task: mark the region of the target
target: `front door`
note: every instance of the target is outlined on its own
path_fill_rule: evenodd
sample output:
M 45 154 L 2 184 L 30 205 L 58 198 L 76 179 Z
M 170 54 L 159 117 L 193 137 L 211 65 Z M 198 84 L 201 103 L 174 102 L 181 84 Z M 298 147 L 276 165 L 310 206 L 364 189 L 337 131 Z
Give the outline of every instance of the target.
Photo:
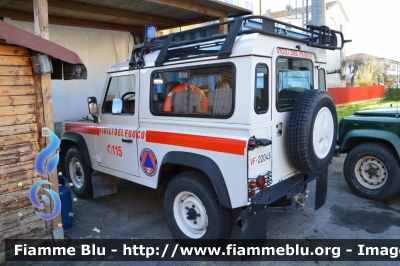
M 138 125 L 138 105 L 136 101 L 139 96 L 139 71 L 135 70 L 133 71 L 114 73 L 110 74 L 103 103 L 101 105 L 101 118 L 99 126 L 99 135 L 96 142 L 98 153 L 100 160 L 99 165 L 104 168 L 104 172 L 110 173 L 120 177 L 126 177 L 126 174 L 136 176 L 138 176 L 137 142 L 136 141 Z M 117 110 L 113 109 L 113 99 L 122 99 L 122 107 Z
M 299 96 L 303 91 L 312 89 L 314 88 L 313 75 L 313 56 L 311 53 L 291 52 L 281 52 L 284 51 L 293 51 L 288 49 L 278 48 L 278 56 L 273 59 L 275 68 L 275 77 L 273 81 L 273 87 L 275 96 L 273 100 L 276 102 L 272 104 L 273 135 L 272 146 L 273 162 L 272 171 L 273 175 L 280 180 L 285 179 L 295 172 L 296 168 L 291 164 L 287 150 L 287 137 L 289 117 L 294 103 Z M 283 54 L 289 54 L 295 56 L 283 56 L 279 55 L 279 51 Z

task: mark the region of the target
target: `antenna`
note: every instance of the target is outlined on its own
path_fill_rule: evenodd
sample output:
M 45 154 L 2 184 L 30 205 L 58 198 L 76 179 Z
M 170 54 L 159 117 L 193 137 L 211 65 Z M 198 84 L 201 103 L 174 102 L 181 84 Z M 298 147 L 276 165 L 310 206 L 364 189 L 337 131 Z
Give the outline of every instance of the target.
M 396 87 L 397 101 L 396 117 L 397 118 L 400 116 L 398 115 L 399 109 L 398 103 L 399 101 L 399 85 L 398 83 Z M 397 60 L 397 80 L 399 83 L 399 63 Z

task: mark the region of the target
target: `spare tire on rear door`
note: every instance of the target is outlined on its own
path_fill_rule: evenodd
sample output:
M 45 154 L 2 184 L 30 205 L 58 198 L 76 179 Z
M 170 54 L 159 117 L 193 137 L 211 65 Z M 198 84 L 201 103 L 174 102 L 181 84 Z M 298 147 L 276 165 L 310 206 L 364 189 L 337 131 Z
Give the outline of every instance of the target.
M 326 170 L 333 156 L 337 135 L 337 117 L 336 108 L 331 96 L 327 91 L 319 90 L 307 90 L 300 95 L 293 106 L 289 120 L 288 131 L 288 145 L 287 145 L 289 157 L 296 168 L 300 171 L 307 174 L 319 174 Z

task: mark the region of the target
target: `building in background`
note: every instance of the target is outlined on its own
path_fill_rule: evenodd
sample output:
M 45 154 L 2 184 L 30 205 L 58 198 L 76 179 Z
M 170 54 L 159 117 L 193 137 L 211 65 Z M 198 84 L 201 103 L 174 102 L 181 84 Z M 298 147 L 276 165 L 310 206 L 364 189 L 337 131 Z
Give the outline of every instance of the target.
M 311 5 L 303 9 L 304 13 L 304 17 L 302 17 L 302 9 L 301 4 L 303 1 L 295 1 L 291 0 L 292 5 L 299 2 L 297 8 L 294 6 L 286 6 L 286 9 L 278 12 L 272 12 L 267 9 L 263 15 L 297 26 L 302 27 L 303 21 L 307 15 L 307 9 L 308 11 L 308 23 L 303 24 L 311 24 L 312 15 L 311 10 Z M 325 25 L 332 29 L 342 32 L 347 39 L 346 30 L 346 26 L 349 20 L 343 7 L 340 1 L 326 2 Z M 346 56 L 346 49 L 345 46 L 342 50 L 328 51 L 326 52 L 327 56 L 327 72 L 337 71 L 343 68 L 343 62 Z M 327 75 L 327 87 L 334 87 L 345 86 L 345 78 L 338 73 Z
M 269 1 L 263 0 L 219 0 L 226 3 L 243 7 L 252 11 L 254 15 L 262 15 L 297 26 L 302 27 L 308 24 L 311 24 L 312 17 L 311 8 L 311 0 L 308 0 L 309 5 L 307 9 L 307 0 L 287 0 L 287 4 L 285 10 L 275 12 L 271 12 L 271 10 L 268 6 Z M 345 76 L 337 72 L 343 72 L 344 63 L 346 55 L 345 47 L 341 50 L 327 51 L 327 72 L 335 72 L 335 73 L 327 75 L 327 87 L 337 87 L 346 85 Z M 346 38 L 346 26 L 349 20 L 343 7 L 340 1 L 326 2 L 325 25 L 334 30 L 341 31 Z M 304 3 L 305 7 L 302 7 L 302 3 Z

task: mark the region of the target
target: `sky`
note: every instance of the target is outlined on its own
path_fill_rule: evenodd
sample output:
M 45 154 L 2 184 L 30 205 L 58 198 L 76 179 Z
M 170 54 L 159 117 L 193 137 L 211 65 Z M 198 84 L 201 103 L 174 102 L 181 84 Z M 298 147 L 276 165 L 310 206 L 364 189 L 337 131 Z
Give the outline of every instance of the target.
M 346 55 L 351 55 L 357 53 L 367 53 L 376 56 L 394 60 L 400 61 L 400 0 L 340 0 L 349 19 L 345 39 L 352 39 L 352 42 L 346 44 Z M 272 12 L 284 10 L 285 6 L 289 4 L 289 0 L 263 0 L 263 7 L 270 8 Z M 302 0 L 297 0 L 298 7 L 302 5 Z M 295 0 L 290 0 L 292 6 L 295 6 Z M 308 0 L 310 5 L 313 0 Z M 325 0 L 326 3 L 332 0 Z

